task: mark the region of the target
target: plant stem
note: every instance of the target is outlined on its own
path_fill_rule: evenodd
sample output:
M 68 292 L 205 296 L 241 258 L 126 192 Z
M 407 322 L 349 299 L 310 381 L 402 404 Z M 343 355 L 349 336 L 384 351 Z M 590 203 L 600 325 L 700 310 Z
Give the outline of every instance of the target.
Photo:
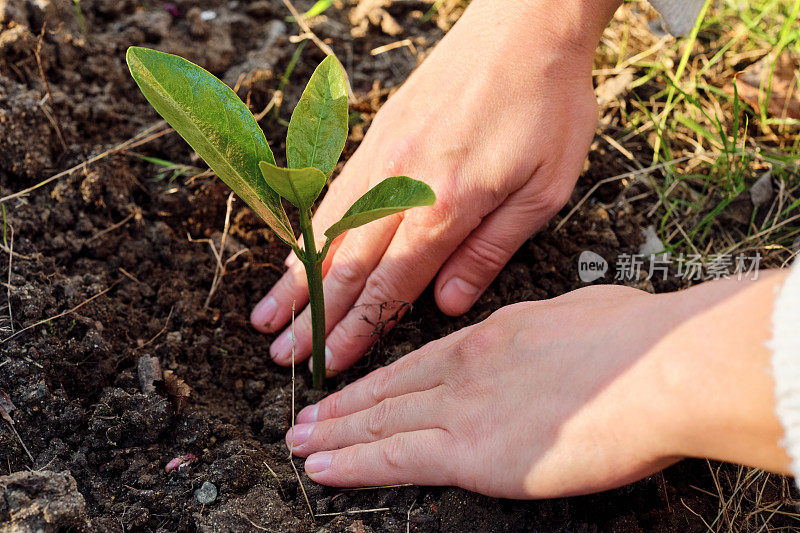
M 322 281 L 322 259 L 316 252 L 314 235 L 311 220 L 310 212 L 300 212 L 300 224 L 302 229 L 305 248 L 304 257 L 304 263 L 307 276 L 312 319 L 312 364 L 313 386 L 321 389 L 325 376 L 325 320 L 324 297 Z

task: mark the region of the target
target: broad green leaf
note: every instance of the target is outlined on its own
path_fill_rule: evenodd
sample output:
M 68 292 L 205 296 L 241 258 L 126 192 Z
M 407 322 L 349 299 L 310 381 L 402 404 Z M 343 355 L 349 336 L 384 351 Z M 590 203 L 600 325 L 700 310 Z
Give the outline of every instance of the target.
M 204 69 L 180 57 L 145 48 L 129 47 L 126 57 L 131 74 L 146 98 L 163 118 L 177 131 L 219 177 L 267 223 L 283 241 L 296 247 L 295 238 L 279 197 L 266 183 L 259 169 L 259 162 L 264 161 L 274 164 L 275 160 L 264 135 L 250 111 L 230 88 Z
M 329 239 L 333 239 L 348 230 L 392 214 L 415 207 L 432 205 L 435 201 L 435 195 L 429 186 L 422 182 L 405 176 L 389 177 L 371 189 L 355 202 L 339 221 L 332 225 L 325 233 Z
M 348 132 L 348 114 L 347 87 L 342 68 L 335 56 L 329 55 L 317 67 L 311 77 L 292 115 L 288 129 L 286 145 L 287 162 L 290 168 L 316 167 L 328 176 L 332 173 L 344 147 Z
M 263 176 L 268 185 L 282 197 L 285 198 L 301 210 L 307 210 L 313 205 L 327 181 L 327 177 L 319 169 L 312 167 L 297 169 L 282 168 L 262 160 L 260 167 Z

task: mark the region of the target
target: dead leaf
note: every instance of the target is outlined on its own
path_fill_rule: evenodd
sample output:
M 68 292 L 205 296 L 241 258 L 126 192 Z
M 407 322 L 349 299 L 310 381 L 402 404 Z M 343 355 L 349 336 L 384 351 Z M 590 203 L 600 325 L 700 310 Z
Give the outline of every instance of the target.
M 800 64 L 788 49 L 776 58 L 771 53 L 739 73 L 734 79 L 729 81 L 723 89 L 733 97 L 735 82 L 738 94 L 741 99 L 760 113 L 762 104 L 766 98 L 769 85 L 770 72 L 774 60 L 774 70 L 772 74 L 772 84 L 766 114 L 773 118 L 783 119 L 790 118 L 800 120 L 800 92 L 797 87 L 800 70 Z
M 182 379 L 178 377 L 170 370 L 163 370 L 163 380 L 166 392 L 172 402 L 173 406 L 178 414 L 182 412 L 186 405 L 187 401 L 191 394 L 192 390 L 190 386 Z

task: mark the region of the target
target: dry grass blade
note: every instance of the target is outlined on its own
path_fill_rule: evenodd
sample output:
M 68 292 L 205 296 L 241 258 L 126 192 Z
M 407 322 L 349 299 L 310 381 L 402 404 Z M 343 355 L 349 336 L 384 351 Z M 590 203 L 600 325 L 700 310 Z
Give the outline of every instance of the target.
M 400 41 L 398 41 L 381 46 L 375 48 L 370 51 L 370 55 L 376 56 L 389 51 L 404 47 L 408 47 L 412 54 L 417 55 L 418 52 L 412 41 L 407 38 Z
M 345 488 L 339 489 L 346 492 L 357 491 L 363 491 L 385 489 L 407 487 L 414 485 L 410 483 L 406 483 L 404 484 L 397 484 L 378 486 L 361 487 Z
M 12 286 L 11 282 L 12 278 L 12 263 L 14 254 L 13 250 L 14 240 L 14 231 L 13 226 L 9 223 L 7 223 L 5 205 L 3 203 L 2 209 L 4 228 L 3 238 L 4 244 L 8 250 L 8 272 L 6 288 L 7 288 L 8 311 L 9 319 L 9 328 L 12 334 L 14 333 L 14 326 L 12 309 L 11 292 Z M 5 229 L 7 226 L 10 231 L 10 238 L 6 243 L 6 238 Z
M 299 473 L 293 461 L 293 456 L 292 451 L 294 443 L 295 409 L 295 386 L 296 382 L 295 365 L 295 313 L 296 302 L 293 300 L 292 307 L 291 338 L 292 339 L 291 346 L 292 391 L 291 400 L 291 435 L 288 458 L 296 477 L 307 505 L 312 521 L 316 520 L 311 504 Z
M 260 122 L 275 106 L 280 106 L 283 98 L 283 91 L 277 90 L 263 110 L 254 116 L 256 122 Z
M 55 106 L 55 102 L 53 98 L 49 83 L 45 74 L 41 59 L 41 50 L 46 29 L 47 23 L 46 20 L 43 24 L 34 54 L 40 76 L 45 88 L 47 97 L 53 110 L 52 115 L 46 113 L 49 120 L 53 123 L 55 131 L 64 151 L 67 151 L 67 144 L 64 135 L 62 126 L 57 112 Z
M 151 344 L 165 332 L 167 328 L 173 312 L 174 310 L 174 304 L 170 310 L 166 319 L 163 327 L 153 337 L 135 349 L 141 349 Z
M 121 227 L 134 218 L 138 214 L 136 212 L 132 212 L 121 221 L 110 226 L 96 233 L 90 237 L 84 242 L 88 243 L 91 242 L 106 234 L 111 232 Z
M 204 304 L 204 309 L 208 309 L 212 299 L 221 284 L 222 280 L 226 273 L 227 267 L 229 264 L 243 254 L 250 251 L 246 248 L 238 251 L 223 261 L 223 259 L 230 228 L 230 219 L 232 211 L 232 207 L 235 197 L 232 191 L 228 197 L 223 231 L 220 240 L 219 251 L 212 239 L 195 239 L 187 235 L 189 242 L 200 242 L 208 244 L 211 250 L 216 263 L 215 271 L 209 293 Z
M 416 503 L 416 498 L 412 503 L 407 512 L 406 531 L 406 533 L 410 533 L 411 517 L 411 513 Z
M 274 478 L 277 484 L 279 492 L 280 492 L 282 497 L 286 500 L 286 496 L 283 490 L 280 479 L 276 473 L 269 465 L 265 460 L 263 463 L 272 477 Z
M 330 517 L 346 515 L 352 515 L 369 513 L 386 512 L 392 509 L 387 507 L 383 507 L 381 508 L 366 509 L 356 510 L 350 510 L 338 512 L 328 513 L 319 513 L 315 516 L 320 517 Z

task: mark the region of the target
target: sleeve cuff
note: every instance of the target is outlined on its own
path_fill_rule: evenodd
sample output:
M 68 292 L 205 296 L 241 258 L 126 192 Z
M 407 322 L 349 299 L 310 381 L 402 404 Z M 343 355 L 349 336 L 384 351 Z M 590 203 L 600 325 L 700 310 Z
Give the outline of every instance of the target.
M 769 346 L 772 351 L 772 370 L 775 386 L 776 413 L 785 431 L 782 444 L 791 460 L 790 469 L 800 484 L 800 261 L 796 261 L 779 292 L 773 313 L 773 336 Z
M 691 30 L 704 4 L 704 0 L 650 0 L 651 5 L 660 13 L 663 18 L 666 27 L 669 32 L 676 36 L 680 36 L 688 34 Z

